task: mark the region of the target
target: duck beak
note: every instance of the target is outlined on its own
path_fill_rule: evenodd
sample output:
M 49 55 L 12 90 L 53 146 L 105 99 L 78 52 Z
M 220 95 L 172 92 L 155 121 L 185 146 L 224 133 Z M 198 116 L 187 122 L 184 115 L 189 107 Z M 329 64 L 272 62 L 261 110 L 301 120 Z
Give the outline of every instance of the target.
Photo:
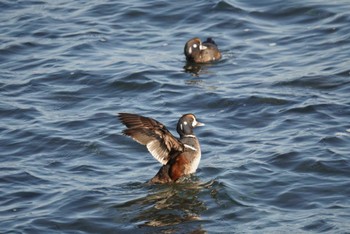
M 199 48 L 200 50 L 204 50 L 208 48 L 207 47 L 201 44 L 200 44 Z
M 197 121 L 197 124 L 195 125 L 196 127 L 199 126 L 205 126 L 205 124 Z
M 192 126 L 193 128 L 199 126 L 203 126 L 206 124 L 197 121 L 195 118 L 193 122 L 192 121 Z

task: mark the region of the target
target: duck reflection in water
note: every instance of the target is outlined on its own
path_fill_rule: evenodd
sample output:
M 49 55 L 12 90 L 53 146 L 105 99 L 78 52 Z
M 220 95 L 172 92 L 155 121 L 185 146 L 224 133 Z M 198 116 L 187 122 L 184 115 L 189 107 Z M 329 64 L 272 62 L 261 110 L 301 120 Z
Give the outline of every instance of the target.
M 201 191 L 211 186 L 213 182 L 202 184 L 192 175 L 189 178 L 185 178 L 182 183 L 157 185 L 149 185 L 153 192 L 142 198 L 128 202 L 127 207 L 133 210 L 135 216 L 131 221 L 135 223 L 145 231 L 160 231 L 170 233 L 205 233 L 201 225 L 200 216 L 207 208 L 204 202 L 199 199 Z M 138 213 L 136 214 L 135 209 Z
M 208 68 L 213 65 L 211 64 L 199 64 L 191 62 L 187 62 L 183 68 L 186 73 L 190 73 L 192 76 L 197 77 L 198 77 L 203 74 L 210 74 L 210 70 L 209 72 Z

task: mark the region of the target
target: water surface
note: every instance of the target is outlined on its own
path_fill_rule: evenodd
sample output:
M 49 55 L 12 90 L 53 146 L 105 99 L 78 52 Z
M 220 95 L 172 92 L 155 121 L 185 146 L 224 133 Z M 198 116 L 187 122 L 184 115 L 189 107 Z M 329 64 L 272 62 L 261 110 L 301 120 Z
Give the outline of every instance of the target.
M 307 233 L 311 232 L 346 233 L 350 231 L 350 162 L 349 158 L 350 132 L 350 65 L 349 61 L 350 39 L 350 7 L 347 1 L 292 1 L 271 0 L 262 2 L 252 1 L 157 1 L 147 2 L 136 0 L 125 3 L 109 0 L 95 2 L 75 1 L 5 1 L 1 1 L 0 74 L 1 151 L 0 178 L 0 233 L 220 233 Z M 152 117 L 165 124 L 174 134 L 177 121 L 182 114 L 192 112 L 207 126 L 196 129 L 202 148 L 202 159 L 198 172 L 179 185 L 146 185 L 146 181 L 153 177 L 160 167 L 144 147 L 121 134 L 123 127 L 116 118 L 117 112 L 130 112 Z M 215 64 L 187 67 L 183 52 L 185 41 L 195 36 L 214 39 L 223 53 L 223 59 Z

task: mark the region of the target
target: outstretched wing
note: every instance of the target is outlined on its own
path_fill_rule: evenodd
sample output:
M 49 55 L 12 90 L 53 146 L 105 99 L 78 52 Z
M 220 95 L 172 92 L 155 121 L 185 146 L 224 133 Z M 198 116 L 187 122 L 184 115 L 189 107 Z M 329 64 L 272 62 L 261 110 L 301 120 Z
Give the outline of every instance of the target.
M 129 136 L 136 141 L 141 144 L 146 146 L 149 151 L 153 156 L 156 159 L 161 163 L 165 165 L 169 160 L 169 156 L 170 152 L 182 152 L 184 149 L 184 145 L 168 131 L 164 125 L 154 119 L 134 114 L 126 113 L 119 113 L 119 118 L 122 123 L 128 128 L 123 130 L 123 134 Z

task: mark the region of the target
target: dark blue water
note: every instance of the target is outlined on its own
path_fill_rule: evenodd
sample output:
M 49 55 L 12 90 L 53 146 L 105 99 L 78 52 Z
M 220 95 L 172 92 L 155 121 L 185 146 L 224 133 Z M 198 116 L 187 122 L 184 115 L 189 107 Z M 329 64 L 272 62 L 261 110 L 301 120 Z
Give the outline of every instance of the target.
M 258 1 L 127 1 L 123 3 L 114 0 L 94 1 L 6 1 L 0 1 L 0 133 L 0 233 L 220 233 L 307 233 L 311 232 L 350 233 L 350 205 L 350 5 L 348 1 L 284 1 L 280 0 Z M 116 117 L 117 112 L 132 112 L 155 118 L 166 125 L 174 134 L 177 121 L 182 114 L 191 112 L 207 125 L 196 130 L 202 146 L 202 160 L 196 174 L 183 184 L 150 186 L 144 183 L 155 175 L 160 166 L 143 146 L 120 134 L 123 127 Z M 183 53 L 185 41 L 196 36 L 203 38 L 213 37 L 223 53 L 223 59 L 216 64 L 187 67 Z

